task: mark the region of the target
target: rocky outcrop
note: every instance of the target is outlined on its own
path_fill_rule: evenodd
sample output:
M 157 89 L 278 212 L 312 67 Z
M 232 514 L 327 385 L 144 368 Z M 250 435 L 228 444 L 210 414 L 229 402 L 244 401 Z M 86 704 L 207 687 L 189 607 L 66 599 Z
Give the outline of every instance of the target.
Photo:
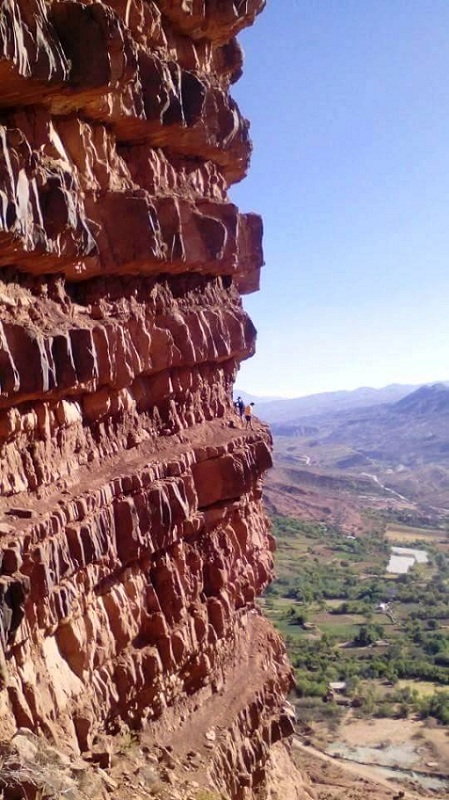
M 99 736 L 118 737 L 126 729 L 137 732 L 148 747 L 170 747 L 177 758 L 205 751 L 209 784 L 230 798 L 248 798 L 264 791 L 273 745 L 293 730 L 284 700 L 291 678 L 281 641 L 257 610 L 255 599 L 271 579 L 273 547 L 261 501 L 261 477 L 270 464 L 270 434 L 260 423 L 249 433 L 240 429 L 232 406 L 232 387 L 240 361 L 254 353 L 255 331 L 241 304 L 241 293 L 256 290 L 262 261 L 260 218 L 239 212 L 226 195 L 229 185 L 245 175 L 251 150 L 247 124 L 228 91 L 241 72 L 242 52 L 234 36 L 261 11 L 265 0 L 110 0 L 103 2 L 4 0 L 0 6 L 0 618 L 3 655 L 0 666 L 0 717 L 5 735 L 26 727 L 77 754 L 92 756 Z

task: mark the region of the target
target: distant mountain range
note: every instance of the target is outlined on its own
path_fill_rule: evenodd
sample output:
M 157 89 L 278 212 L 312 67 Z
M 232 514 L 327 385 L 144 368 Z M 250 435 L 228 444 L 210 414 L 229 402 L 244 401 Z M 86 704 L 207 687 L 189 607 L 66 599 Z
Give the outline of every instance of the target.
M 422 462 L 437 464 L 448 463 L 449 445 L 449 387 L 440 383 L 434 385 L 421 387 L 396 402 L 350 410 L 321 416 L 317 421 L 320 442 L 348 445 L 360 456 L 392 466 L 401 463 L 411 466 Z
M 412 393 L 407 395 L 395 404 L 396 410 L 400 412 L 419 414 L 424 416 L 434 414 L 445 414 L 449 413 L 449 388 L 444 382 L 431 385 L 426 385 L 421 387 Z
M 304 418 L 314 417 L 375 406 L 400 402 L 405 404 L 399 408 L 406 409 L 410 403 L 415 408 L 421 404 L 444 405 L 445 392 L 449 392 L 446 384 L 442 382 L 427 386 L 394 384 L 378 389 L 367 387 L 362 387 L 352 391 L 340 391 L 315 394 L 298 398 L 275 398 L 259 397 L 249 394 L 243 390 L 235 390 L 235 396 L 241 395 L 245 402 L 255 401 L 255 412 L 258 417 L 272 424 L 281 423 L 291 423 L 304 424 Z
M 257 416 L 267 419 L 266 408 L 271 416 L 270 426 L 275 438 L 275 457 L 296 470 L 325 470 L 327 475 L 338 476 L 351 474 L 372 479 L 380 486 L 385 483 L 398 497 L 402 495 L 449 509 L 449 386 L 443 382 L 416 388 L 411 392 L 406 392 L 409 387 L 394 386 L 381 390 L 363 389 L 346 393 L 331 393 L 297 400 L 298 405 L 276 409 L 276 402 L 256 404 Z M 394 398 L 390 403 L 385 398 Z

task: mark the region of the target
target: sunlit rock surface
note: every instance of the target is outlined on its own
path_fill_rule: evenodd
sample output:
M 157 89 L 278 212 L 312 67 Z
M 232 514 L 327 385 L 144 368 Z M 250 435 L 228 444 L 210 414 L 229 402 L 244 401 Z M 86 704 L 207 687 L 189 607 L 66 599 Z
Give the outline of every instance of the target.
M 255 599 L 272 578 L 272 545 L 261 500 L 261 477 L 271 462 L 269 432 L 259 424 L 248 434 L 240 428 L 232 406 L 232 388 L 239 362 L 254 353 L 255 331 L 241 305 L 241 293 L 257 289 L 262 258 L 260 218 L 240 212 L 226 195 L 229 185 L 245 176 L 251 151 L 247 124 L 228 91 L 242 71 L 242 52 L 234 36 L 261 12 L 265 0 L 112 0 L 105 2 L 2 0 L 0 7 L 0 450 L 1 619 L 0 718 L 4 739 L 25 727 L 76 754 L 91 754 L 99 735 L 118 736 L 125 728 L 138 732 L 148 746 L 172 746 L 174 757 L 190 750 L 207 755 L 209 784 L 231 798 L 269 797 L 274 744 L 292 732 L 292 722 L 284 701 L 291 681 L 282 643 L 255 607 Z

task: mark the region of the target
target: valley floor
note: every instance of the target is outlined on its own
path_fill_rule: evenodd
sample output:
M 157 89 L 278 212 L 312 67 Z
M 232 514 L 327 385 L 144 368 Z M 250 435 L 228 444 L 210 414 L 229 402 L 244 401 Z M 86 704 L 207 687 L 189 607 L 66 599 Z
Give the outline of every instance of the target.
M 277 545 L 277 579 L 262 600 L 265 612 L 284 635 L 296 676 L 295 704 L 300 725 L 293 752 L 301 770 L 306 770 L 319 800 L 386 800 L 390 798 L 447 798 L 449 791 L 449 566 L 449 516 L 444 510 L 406 500 L 366 475 L 357 476 L 328 469 L 295 457 L 301 447 L 284 439 L 280 449 L 275 439 L 275 468 L 269 475 L 265 490 Z M 390 574 L 387 569 L 393 547 L 411 548 L 428 555 L 428 563 L 416 563 L 406 575 Z
M 314 726 L 314 735 L 297 745 L 308 753 L 312 751 L 318 756 L 330 757 L 333 763 L 337 763 L 344 769 L 375 781 L 396 791 L 405 789 L 421 797 L 447 797 L 449 786 L 449 736 L 446 728 L 417 720 L 373 719 L 356 719 L 350 710 L 336 730 L 330 732 L 326 725 Z
M 380 776 L 378 771 L 375 767 L 340 761 L 324 753 L 312 745 L 302 743 L 300 739 L 295 739 L 292 750 L 293 760 L 310 781 L 317 800 L 401 800 L 421 800 L 425 797 L 431 797 L 435 800 L 444 800 L 448 794 L 423 791 L 422 787 L 406 787 L 400 782 Z

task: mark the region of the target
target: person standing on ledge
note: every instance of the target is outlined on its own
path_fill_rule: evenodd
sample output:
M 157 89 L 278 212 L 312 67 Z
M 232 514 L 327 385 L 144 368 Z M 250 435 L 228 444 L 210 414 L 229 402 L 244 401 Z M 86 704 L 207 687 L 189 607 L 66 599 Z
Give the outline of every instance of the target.
M 241 421 L 243 421 L 243 417 L 245 408 L 245 405 L 243 400 L 240 395 L 234 404 L 236 409 L 236 411 L 239 416 Z
M 252 426 L 252 417 L 254 402 L 252 402 L 246 406 L 244 411 L 246 423 L 246 429 L 251 428 L 249 429 L 253 429 Z

